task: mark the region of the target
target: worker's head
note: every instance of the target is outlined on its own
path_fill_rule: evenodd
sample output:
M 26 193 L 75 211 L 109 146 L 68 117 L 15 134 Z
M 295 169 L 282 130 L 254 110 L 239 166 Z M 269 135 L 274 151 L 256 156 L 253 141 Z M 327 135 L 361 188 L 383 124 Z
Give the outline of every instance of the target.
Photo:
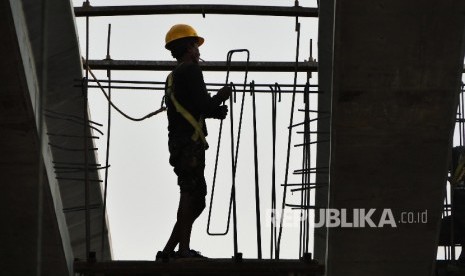
M 195 62 L 198 62 L 200 54 L 199 53 L 198 47 L 203 44 L 204 40 L 202 37 L 198 36 L 194 28 L 188 25 L 182 24 L 178 24 L 171 27 L 171 28 L 167 33 L 165 39 L 165 48 L 171 51 L 173 57 L 179 61 L 185 58 L 191 59 Z

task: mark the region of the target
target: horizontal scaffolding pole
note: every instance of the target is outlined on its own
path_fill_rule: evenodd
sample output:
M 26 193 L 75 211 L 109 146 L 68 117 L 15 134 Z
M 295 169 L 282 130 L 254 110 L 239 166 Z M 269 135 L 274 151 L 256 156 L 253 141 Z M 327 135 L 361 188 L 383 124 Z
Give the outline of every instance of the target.
M 165 82 L 155 81 L 139 81 L 117 80 L 112 80 L 111 83 L 124 84 L 122 85 L 112 85 L 111 88 L 113 89 L 136 90 L 154 90 L 165 91 Z M 253 84 L 254 88 L 253 92 L 258 93 L 275 93 L 279 94 L 284 93 L 304 93 L 305 90 L 297 90 L 291 89 L 295 86 L 292 84 L 281 84 L 275 83 L 273 84 Z M 231 83 L 237 89 L 236 93 L 251 92 L 250 88 L 250 84 L 243 85 L 245 84 Z M 101 84 L 106 84 L 110 82 L 106 80 L 89 80 L 89 83 L 101 83 L 100 85 L 88 85 L 87 88 L 109 88 L 109 86 Z M 218 89 L 226 84 L 223 83 L 206 83 L 207 89 L 209 92 L 218 90 Z M 310 87 L 314 88 L 318 88 L 318 85 L 296 84 L 295 87 L 298 88 Z M 278 90 L 272 90 L 268 88 L 274 86 L 286 88 L 292 88 L 286 90 L 282 89 Z M 75 80 L 80 82 L 75 84 L 75 87 L 81 87 L 82 85 L 81 80 Z M 323 92 L 316 90 L 318 91 L 310 91 L 307 93 L 317 94 Z M 262 87 L 262 89 L 257 89 L 257 87 Z M 244 91 L 244 86 L 246 88 Z M 267 89 L 263 89 L 266 87 Z
M 308 87 L 318 87 L 318 85 L 314 84 L 310 85 L 306 84 L 287 84 L 271 83 L 259 84 L 253 83 L 254 87 L 267 87 L 267 88 L 271 86 L 277 85 L 280 87 L 303 87 L 301 88 Z M 165 82 L 159 81 L 150 81 L 128 80 L 111 80 L 112 83 L 136 84 L 161 85 L 165 86 Z M 214 86 L 221 87 L 225 85 L 224 82 L 222 83 L 206 83 L 207 86 Z M 234 83 L 235 86 L 238 87 L 250 86 L 250 84 Z M 106 80 L 98 80 L 98 82 L 103 83 L 107 83 L 111 81 Z M 93 83 L 97 82 L 97 80 L 89 80 L 88 83 Z M 79 79 L 74 80 L 77 82 L 81 82 L 83 80 Z M 320 111 L 313 111 L 316 112 L 322 112 Z
M 112 86 L 111 85 L 111 89 L 136 90 L 146 90 L 159 91 L 163 91 L 166 89 L 163 87 L 148 87 L 128 86 Z M 303 90 L 283 90 L 279 92 L 285 94 L 299 93 L 298 94 L 304 93 L 308 93 Z M 257 89 L 253 90 L 254 93 L 275 93 L 275 92 L 268 90 L 255 90 Z M 87 87 L 90 88 L 102 88 L 106 89 L 110 88 L 109 86 L 88 85 Z M 235 92 L 237 93 L 248 93 L 252 92 L 252 90 L 246 89 L 248 90 L 243 90 Z M 213 89 L 207 88 L 208 93 L 209 92 L 213 92 L 219 90 L 217 89 Z M 312 94 L 318 94 L 322 92 L 317 91 L 313 91 Z M 74 86 L 77 87 L 81 87 L 78 85 Z
M 175 14 L 199 14 L 205 16 L 207 14 L 219 14 L 242 15 L 276 16 L 286 16 L 293 17 L 297 16 L 302 17 L 318 17 L 318 8 L 313 8 L 297 6 L 290 7 L 278 6 L 263 6 L 241 5 L 134 5 L 130 6 L 101 6 L 97 7 L 87 6 L 74 8 L 75 17 L 96 16 L 117 16 L 140 15 L 152 15 Z
M 127 70 L 150 71 L 172 71 L 177 65 L 177 61 L 158 61 L 136 60 L 89 60 L 89 67 L 93 70 Z M 250 61 L 248 65 L 248 71 L 261 72 L 295 72 L 295 62 L 254 62 Z M 199 64 L 203 71 L 226 71 L 228 68 L 225 61 L 207 61 L 199 63 Z M 297 68 L 297 72 L 317 72 L 318 66 L 317 62 L 299 62 Z M 245 71 L 246 67 L 246 62 L 231 62 L 230 71 Z

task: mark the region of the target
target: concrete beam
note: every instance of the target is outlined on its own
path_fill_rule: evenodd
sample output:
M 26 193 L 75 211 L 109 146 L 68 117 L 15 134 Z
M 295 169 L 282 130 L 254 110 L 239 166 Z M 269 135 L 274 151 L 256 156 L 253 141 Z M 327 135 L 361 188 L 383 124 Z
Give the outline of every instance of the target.
M 360 0 L 356 1 L 336 1 L 335 7 L 334 36 L 330 187 L 329 207 L 334 208 L 376 208 L 376 213 L 372 217 L 377 226 L 384 208 L 389 208 L 393 213 L 397 227 L 385 226 L 381 228 L 330 228 L 328 233 L 327 276 L 378 275 L 432 275 L 436 257 L 439 228 L 457 105 L 463 67 L 463 58 L 465 23 L 464 19 L 465 3 L 460 0 L 416 0 L 410 1 L 396 0 L 382 1 Z M 427 211 L 427 223 L 401 224 L 401 212 L 422 212 Z
M 41 10 L 42 1 L 32 0 L 22 0 L 32 50 L 38 76 L 42 75 L 41 46 L 43 37 L 47 40 L 46 59 L 47 65 L 46 114 L 45 120 L 47 128 L 45 132 L 51 134 L 43 140 L 55 145 L 71 148 L 84 148 L 84 139 L 69 136 L 83 136 L 85 131 L 87 136 L 91 136 L 91 130 L 82 124 L 66 120 L 66 116 L 74 116 L 74 118 L 83 118 L 88 109 L 81 89 L 73 87 L 76 79 L 82 78 L 82 69 L 81 56 L 71 1 L 48 0 L 48 27 L 45 34 L 41 27 Z M 84 205 L 85 191 L 83 181 L 68 180 L 64 178 L 84 178 L 84 174 L 80 172 L 73 173 L 62 173 L 63 170 L 55 169 L 55 164 L 48 163 L 52 167 L 48 170 L 54 173 L 53 181 L 57 181 L 62 202 L 62 207 L 56 211 L 65 216 L 74 258 L 85 258 L 85 219 L 84 212 L 80 211 L 63 213 L 63 209 Z M 102 230 L 106 232 L 103 236 L 106 247 L 103 254 L 105 260 L 111 259 L 111 248 L 105 215 L 102 209 L 92 209 L 90 213 L 91 233 L 91 251 L 97 252 L 98 258 L 102 256 L 100 247 L 102 235 Z M 47 144 L 44 153 L 51 155 L 50 161 L 84 164 L 85 154 L 81 151 L 69 151 L 56 147 L 52 147 Z M 99 182 L 90 182 L 90 205 L 102 204 L 102 190 Z M 88 162 L 92 164 L 96 163 L 95 151 L 89 151 L 87 155 Z M 92 170 L 89 174 L 89 179 L 99 179 L 99 173 Z M 89 148 L 93 148 L 93 142 L 90 138 L 88 142 Z M 106 227 L 101 227 L 103 222 Z M 48 116 L 53 112 L 54 116 Z
M 0 80 L 2 93 L 0 97 L 0 174 L 2 181 L 0 196 L 1 207 L 0 212 L 4 225 L 0 231 L 0 265 L 3 275 L 36 275 L 38 268 L 38 248 L 39 218 L 42 223 L 40 258 L 41 269 L 42 275 L 70 275 L 73 257 L 70 247 L 67 228 L 64 219 L 57 211 L 56 206 L 60 206 L 61 200 L 55 195 L 56 190 L 49 186 L 48 175 L 43 170 L 43 200 L 41 218 L 38 211 L 39 203 L 38 191 L 40 187 L 37 180 L 39 176 L 38 164 L 41 157 L 36 125 L 35 98 L 38 93 L 37 77 L 35 73 L 35 66 L 21 1 L 0 1 L 0 32 L 5 39 L 0 46 Z
M 74 80 L 82 77 L 82 67 L 71 5 L 70 1 L 48 0 L 48 28 L 43 32 L 41 15 L 42 1 L 30 0 L 0 0 L 0 32 L 6 40 L 0 46 L 1 65 L 0 84 L 0 172 L 3 183 L 0 194 L 1 217 L 7 224 L 0 232 L 0 266 L 4 275 L 35 275 L 38 268 L 38 222 L 42 221 L 42 248 L 41 253 L 42 275 L 72 275 L 72 262 L 75 257 L 85 258 L 84 243 L 84 217 L 81 212 L 72 212 L 64 214 L 63 209 L 80 205 L 83 201 L 83 184 L 76 181 L 62 180 L 64 176 L 78 178 L 80 174 L 62 174 L 54 168 L 54 162 L 82 162 L 84 156 L 82 152 L 71 152 L 51 147 L 49 143 L 71 147 L 82 147 L 83 140 L 59 135 L 82 135 L 85 129 L 90 136 L 90 129 L 79 124 L 72 124 L 62 118 L 46 118 L 41 144 L 39 144 L 38 127 L 38 95 L 45 95 L 47 105 L 45 109 L 81 118 L 87 110 L 80 88 L 73 88 Z M 106 219 L 101 209 L 91 211 L 92 235 L 91 239 L 92 251 L 96 251 L 100 257 L 100 245 L 102 229 L 102 222 L 106 224 Z M 43 195 L 43 214 L 40 219 L 38 209 L 39 175 L 38 164 L 41 157 L 45 165 Z M 42 44 L 44 38 L 47 42 L 46 55 L 47 89 L 41 90 L 42 60 Z M 100 183 L 91 183 L 91 203 L 101 204 L 102 199 Z M 110 239 L 104 227 L 106 248 L 103 255 L 105 259 L 111 259 Z M 89 163 L 95 163 L 96 158 L 94 152 L 88 152 Z M 91 172 L 90 178 L 99 178 L 98 172 Z M 54 134 L 47 137 L 46 133 Z

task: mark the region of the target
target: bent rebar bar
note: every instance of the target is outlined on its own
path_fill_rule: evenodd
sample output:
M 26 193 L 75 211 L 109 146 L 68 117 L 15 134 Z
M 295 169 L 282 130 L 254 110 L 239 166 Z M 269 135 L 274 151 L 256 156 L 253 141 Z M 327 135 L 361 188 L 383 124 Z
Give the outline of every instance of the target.
M 240 142 L 241 127 L 242 123 L 244 102 L 245 98 L 245 93 L 243 93 L 239 123 L 237 144 L 234 148 L 234 119 L 233 106 L 234 104 L 233 97 L 230 97 L 230 110 L 231 138 L 231 157 L 232 163 L 231 167 L 232 171 L 232 183 L 230 201 L 228 213 L 228 220 L 225 232 L 215 233 L 210 232 L 211 213 L 213 202 L 214 190 L 216 183 L 216 178 L 218 165 L 219 153 L 223 124 L 223 120 L 221 121 L 220 126 L 217 148 L 217 153 L 215 162 L 214 177 L 212 187 L 211 199 L 209 208 L 209 212 L 207 224 L 207 234 L 215 236 L 226 235 L 229 231 L 231 208 L 232 207 L 233 218 L 234 252 L 235 256 L 238 256 L 237 233 L 237 219 L 235 195 L 235 183 L 237 164 L 238 151 Z M 225 84 L 227 84 L 229 80 L 230 66 L 233 54 L 243 52 L 247 53 L 246 70 L 244 80 L 244 89 L 246 85 L 248 73 L 248 65 L 250 58 L 250 52 L 246 49 L 236 49 L 228 52 L 227 57 L 227 63 L 228 67 Z

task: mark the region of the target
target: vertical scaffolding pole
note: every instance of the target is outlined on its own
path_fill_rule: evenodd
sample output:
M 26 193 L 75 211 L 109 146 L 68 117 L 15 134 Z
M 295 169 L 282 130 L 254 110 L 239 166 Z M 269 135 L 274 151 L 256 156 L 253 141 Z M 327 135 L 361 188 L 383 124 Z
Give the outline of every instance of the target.
M 290 153 L 292 138 L 292 127 L 289 127 L 288 133 L 288 137 L 287 152 L 285 173 L 284 186 L 282 201 L 281 215 L 277 243 L 277 253 L 276 259 L 279 259 L 280 247 L 282 232 L 284 216 L 284 209 L 286 205 L 287 187 L 288 182 L 289 166 Z M 296 88 L 298 72 L 297 73 L 298 68 L 298 64 L 300 44 L 300 24 L 297 16 L 295 19 L 296 24 L 295 29 L 297 33 L 296 52 L 295 63 L 294 82 L 292 96 L 291 111 L 290 118 L 290 122 L 289 126 L 293 126 L 294 108 L 296 92 Z M 295 0 L 295 5 L 298 6 L 299 1 Z
M 316 167 L 329 167 L 330 161 L 331 120 L 332 77 L 333 49 L 334 40 L 333 36 L 334 20 L 334 12 L 335 0 L 326 0 L 319 3 L 319 10 L 318 55 L 319 66 L 318 75 L 318 80 L 319 90 L 323 92 L 318 94 L 318 108 L 321 112 L 325 112 L 329 116 L 320 118 L 317 123 L 317 130 L 316 141 L 329 141 L 326 143 L 318 143 L 316 146 Z M 313 253 L 314 259 L 324 264 L 326 262 L 327 242 L 327 228 L 323 226 L 314 229 L 314 238 Z M 317 184 L 323 183 L 327 183 L 327 187 L 317 186 L 314 191 L 315 195 L 315 205 L 321 208 L 328 208 L 328 198 L 330 187 L 329 173 L 316 173 L 315 178 Z M 314 222 L 321 221 L 320 212 L 315 212 Z
M 109 160 L 110 145 L 111 123 L 111 89 L 112 85 L 111 70 L 107 70 L 108 86 L 108 113 L 107 130 L 106 153 L 105 176 L 103 203 L 102 217 L 101 238 L 101 260 L 104 260 L 104 256 L 106 227 L 106 215 L 107 193 L 108 180 Z M 110 52 L 111 30 L 111 23 L 108 26 L 107 51 L 106 60 L 111 60 Z
M 311 131 L 310 124 L 310 101 L 309 84 L 307 80 L 306 86 L 304 90 L 305 114 L 304 122 L 306 122 L 304 125 L 304 131 L 305 143 L 304 147 L 305 157 L 306 173 L 304 174 L 305 192 L 305 206 L 310 206 L 311 190 L 309 187 L 309 183 L 311 183 L 311 174 L 310 170 L 311 166 L 311 139 L 310 135 Z M 305 238 L 304 254 L 309 252 L 308 248 L 309 244 L 310 228 L 309 220 L 310 216 L 310 208 L 305 208 Z
M 307 141 L 306 139 L 306 135 L 304 133 L 303 138 L 302 163 L 301 187 L 300 202 L 300 210 L 299 233 L 299 258 L 301 258 L 302 257 L 305 250 L 304 247 L 304 241 L 305 231 L 304 222 L 303 220 L 305 212 L 304 208 L 305 204 L 304 205 L 305 199 L 305 189 L 306 173 L 307 169 L 306 164 L 306 154 L 305 149 Z M 306 119 L 306 115 L 304 121 L 304 126 L 308 125 L 307 124 Z M 305 100 L 305 95 L 304 97 L 304 102 Z
M 85 198 L 85 232 L 86 258 L 89 258 L 90 248 L 90 207 L 89 209 L 90 201 L 90 187 L 88 172 L 88 141 L 87 136 L 88 112 L 87 108 L 88 102 L 88 86 L 89 68 L 90 67 L 86 66 L 86 72 L 84 80 L 83 91 L 83 102 L 84 122 L 83 126 L 84 152 L 84 158 Z M 86 16 L 86 65 L 88 64 L 89 56 L 89 18 L 90 17 Z M 88 0 L 84 3 L 87 5 L 90 5 Z
M 252 81 L 250 85 L 251 94 L 252 98 L 253 116 L 253 126 L 254 148 L 254 165 L 255 187 L 255 198 L 256 220 L 256 224 L 257 246 L 257 251 L 258 259 L 262 259 L 261 236 L 261 225 L 260 216 L 261 218 L 260 209 L 260 199 L 259 184 L 258 161 L 258 150 L 257 133 L 256 114 L 256 110 L 255 91 L 254 82 Z

